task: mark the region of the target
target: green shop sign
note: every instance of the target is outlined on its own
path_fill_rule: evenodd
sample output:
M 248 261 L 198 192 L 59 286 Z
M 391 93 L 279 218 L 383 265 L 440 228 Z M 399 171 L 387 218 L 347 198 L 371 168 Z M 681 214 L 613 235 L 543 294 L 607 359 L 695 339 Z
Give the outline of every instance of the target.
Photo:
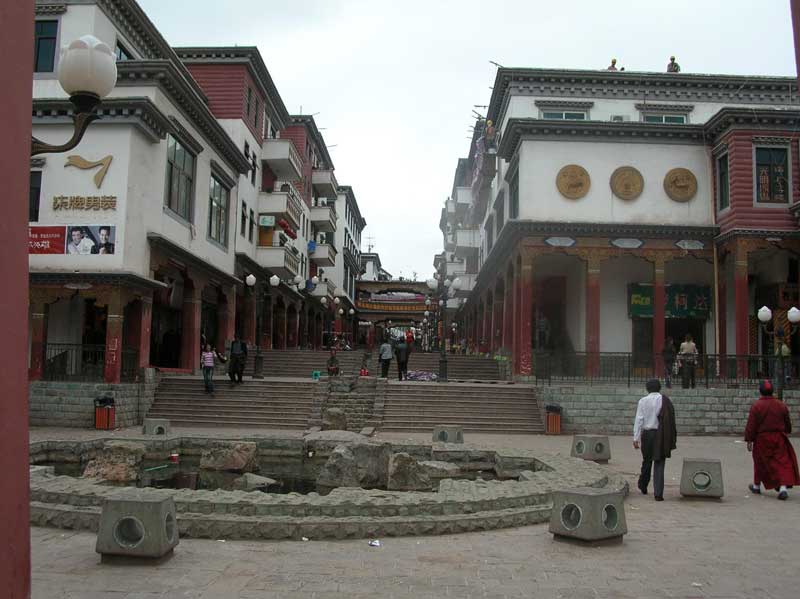
M 665 312 L 665 318 L 679 318 L 708 319 L 710 310 L 712 296 L 710 287 L 690 284 L 673 284 L 665 286 L 665 295 L 666 299 Z M 653 303 L 653 285 L 633 283 L 628 285 L 629 309 L 629 317 L 652 318 L 654 314 Z

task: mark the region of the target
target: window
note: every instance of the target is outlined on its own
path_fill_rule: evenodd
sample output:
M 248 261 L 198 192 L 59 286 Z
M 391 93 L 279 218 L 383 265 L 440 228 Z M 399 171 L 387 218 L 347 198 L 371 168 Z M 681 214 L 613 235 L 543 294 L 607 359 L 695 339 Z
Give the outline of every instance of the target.
M 165 204 L 169 209 L 186 220 L 191 220 L 192 214 L 192 202 L 193 182 L 195 158 L 179 141 L 170 135 L 168 136 L 167 175 L 166 179 L 167 185 Z
M 258 127 L 258 123 L 259 115 L 261 111 L 261 108 L 258 100 L 256 97 L 255 102 L 255 108 L 253 120 L 254 125 L 257 130 Z
M 487 242 L 486 245 L 487 249 L 487 253 L 491 251 L 493 245 L 494 239 L 494 223 L 492 218 L 486 221 L 485 229 Z
M 249 209 L 249 223 L 248 240 L 252 243 L 254 238 L 255 220 L 255 215 L 253 209 Z
M 254 151 L 251 160 L 251 174 L 250 178 L 251 184 L 255 186 L 256 182 L 257 161 L 256 156 Z
M 588 115 L 584 112 L 568 111 L 543 111 L 541 118 L 545 119 L 568 120 L 586 120 Z
M 505 213 L 504 198 L 501 192 L 501 194 L 495 208 L 496 214 L 496 237 L 499 238 L 502 229 L 504 225 L 505 217 Z
M 248 87 L 246 97 L 246 114 L 249 119 L 252 111 L 253 94 L 252 89 Z
M 510 203 L 509 218 L 511 219 L 515 219 L 519 218 L 519 177 L 517 172 L 512 179 L 509 186 Z
M 243 201 L 241 206 L 240 225 L 240 235 L 245 238 L 245 233 L 247 225 L 247 220 L 248 216 L 247 209 L 247 204 Z
M 268 137 L 271 139 L 275 139 L 277 136 L 276 131 L 271 122 L 268 127 Z
M 123 46 L 117 41 L 115 49 L 116 59 L 118 62 L 125 61 L 134 60 L 133 55 Z
M 243 152 L 246 157 L 249 157 L 250 153 L 250 149 L 249 142 L 246 140 L 245 139 L 244 146 L 244 152 Z
M 45 72 L 53 72 L 55 65 L 56 41 L 58 26 L 58 21 L 35 21 L 35 28 L 34 59 L 34 72 L 40 73 Z
M 644 114 L 644 122 L 648 123 L 667 124 L 686 124 L 686 115 L 664 114 Z
M 228 204 L 229 192 L 216 178 L 212 176 L 210 182 L 209 216 L 208 233 L 209 237 L 222 245 L 227 246 L 228 236 Z
M 726 154 L 717 159 L 717 173 L 718 195 L 718 210 L 723 210 L 729 206 L 729 172 L 728 155 Z
M 38 222 L 39 218 L 39 209 L 41 186 L 41 181 L 42 175 L 41 171 L 31 171 L 30 174 L 29 199 L 29 222 Z
M 788 150 L 784 148 L 756 148 L 757 203 L 785 203 L 789 201 L 788 193 L 789 187 L 787 166 Z

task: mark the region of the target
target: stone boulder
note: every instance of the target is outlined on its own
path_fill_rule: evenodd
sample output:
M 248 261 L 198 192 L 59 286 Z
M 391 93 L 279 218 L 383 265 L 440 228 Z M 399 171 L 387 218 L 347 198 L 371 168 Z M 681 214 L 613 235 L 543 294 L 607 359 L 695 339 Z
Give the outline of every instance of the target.
M 419 462 L 419 465 L 428 476 L 432 479 L 457 478 L 462 475 L 461 469 L 456 463 L 441 461 L 429 460 Z
M 276 480 L 251 473 L 246 473 L 234 481 L 232 487 L 233 490 L 251 491 L 265 491 L 269 486 L 273 486 L 279 484 Z
M 307 434 L 303 438 L 306 443 L 328 443 L 339 444 L 351 442 L 362 442 L 368 438 L 358 433 L 342 430 L 331 430 L 329 431 L 318 431 Z
M 321 469 L 317 478 L 318 489 L 323 492 L 339 487 L 386 488 L 388 481 L 389 462 L 392 454 L 391 444 L 368 440 L 359 442 L 339 445 L 333 451 L 325 464 Z
M 431 481 L 424 467 L 419 464 L 416 459 L 406 453 L 400 452 L 392 455 L 389 462 L 388 475 L 388 483 L 387 487 L 389 490 L 406 491 L 421 491 L 430 490 L 432 486 Z
M 329 430 L 338 430 L 347 431 L 347 416 L 343 410 L 336 408 L 330 408 L 323 411 L 322 430 L 326 431 Z
M 87 465 L 82 476 L 88 478 L 98 478 L 115 482 L 129 482 L 139 480 L 140 468 L 145 452 L 145 446 L 141 443 L 114 440 L 105 442 L 102 449 Z
M 257 445 L 253 442 L 237 442 L 219 446 L 203 451 L 200 462 L 200 469 L 220 471 L 237 472 L 253 472 L 258 470 L 257 451 Z

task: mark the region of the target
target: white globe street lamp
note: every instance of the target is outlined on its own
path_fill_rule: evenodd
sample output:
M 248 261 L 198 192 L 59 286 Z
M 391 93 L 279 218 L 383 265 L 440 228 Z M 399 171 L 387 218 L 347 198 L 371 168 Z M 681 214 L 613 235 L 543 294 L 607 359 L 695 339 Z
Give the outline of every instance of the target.
M 438 281 L 435 279 L 429 279 L 426 283 L 428 284 L 427 285 L 430 290 L 435 292 L 438 288 Z
M 334 303 L 337 305 L 339 305 L 341 301 L 342 300 L 338 297 L 335 297 L 334 299 Z
M 293 281 L 298 287 L 304 282 L 304 278 L 300 275 L 299 274 L 294 277 Z
M 452 288 L 457 291 L 461 289 L 462 287 L 462 282 L 460 278 L 455 278 L 452 283 Z
M 791 307 L 788 311 L 787 315 L 789 322 L 793 324 L 797 324 L 800 320 L 800 311 L 795 307 Z
M 322 297 L 320 300 L 321 304 L 324 306 L 326 306 L 328 301 L 326 297 Z
M 248 287 L 254 287 L 256 283 L 256 277 L 252 274 L 248 274 L 245 279 L 245 282 Z
M 280 284 L 280 278 L 276 275 L 272 275 L 269 280 L 270 285 L 273 287 L 278 287 Z
M 340 316 L 344 314 L 344 311 L 341 307 L 338 311 L 338 313 Z
M 312 284 L 316 286 L 318 283 L 319 285 L 319 279 L 317 276 L 313 276 L 311 280 Z
M 355 311 L 352 307 L 349 311 L 349 315 L 352 316 L 355 314 Z
M 772 319 L 772 312 L 767 306 L 762 306 L 757 313 L 758 320 L 762 323 L 769 323 Z

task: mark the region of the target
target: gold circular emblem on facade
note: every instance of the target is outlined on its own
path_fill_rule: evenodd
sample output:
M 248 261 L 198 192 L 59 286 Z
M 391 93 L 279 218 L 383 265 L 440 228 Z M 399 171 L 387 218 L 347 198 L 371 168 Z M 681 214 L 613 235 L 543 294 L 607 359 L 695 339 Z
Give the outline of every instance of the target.
M 672 200 L 679 202 L 689 202 L 695 195 L 698 187 L 697 180 L 693 173 L 689 170 L 685 168 L 674 168 L 666 174 L 663 185 L 666 193 Z
M 626 200 L 633 200 L 639 197 L 643 190 L 644 184 L 644 180 L 641 174 L 635 167 L 625 166 L 616 169 L 612 174 L 610 180 L 610 185 L 614 194 L 621 199 Z
M 556 184 L 559 191 L 563 196 L 569 199 L 579 199 L 585 196 L 588 192 L 590 188 L 590 177 L 587 171 L 581 166 L 572 164 L 565 166 L 557 173 Z

